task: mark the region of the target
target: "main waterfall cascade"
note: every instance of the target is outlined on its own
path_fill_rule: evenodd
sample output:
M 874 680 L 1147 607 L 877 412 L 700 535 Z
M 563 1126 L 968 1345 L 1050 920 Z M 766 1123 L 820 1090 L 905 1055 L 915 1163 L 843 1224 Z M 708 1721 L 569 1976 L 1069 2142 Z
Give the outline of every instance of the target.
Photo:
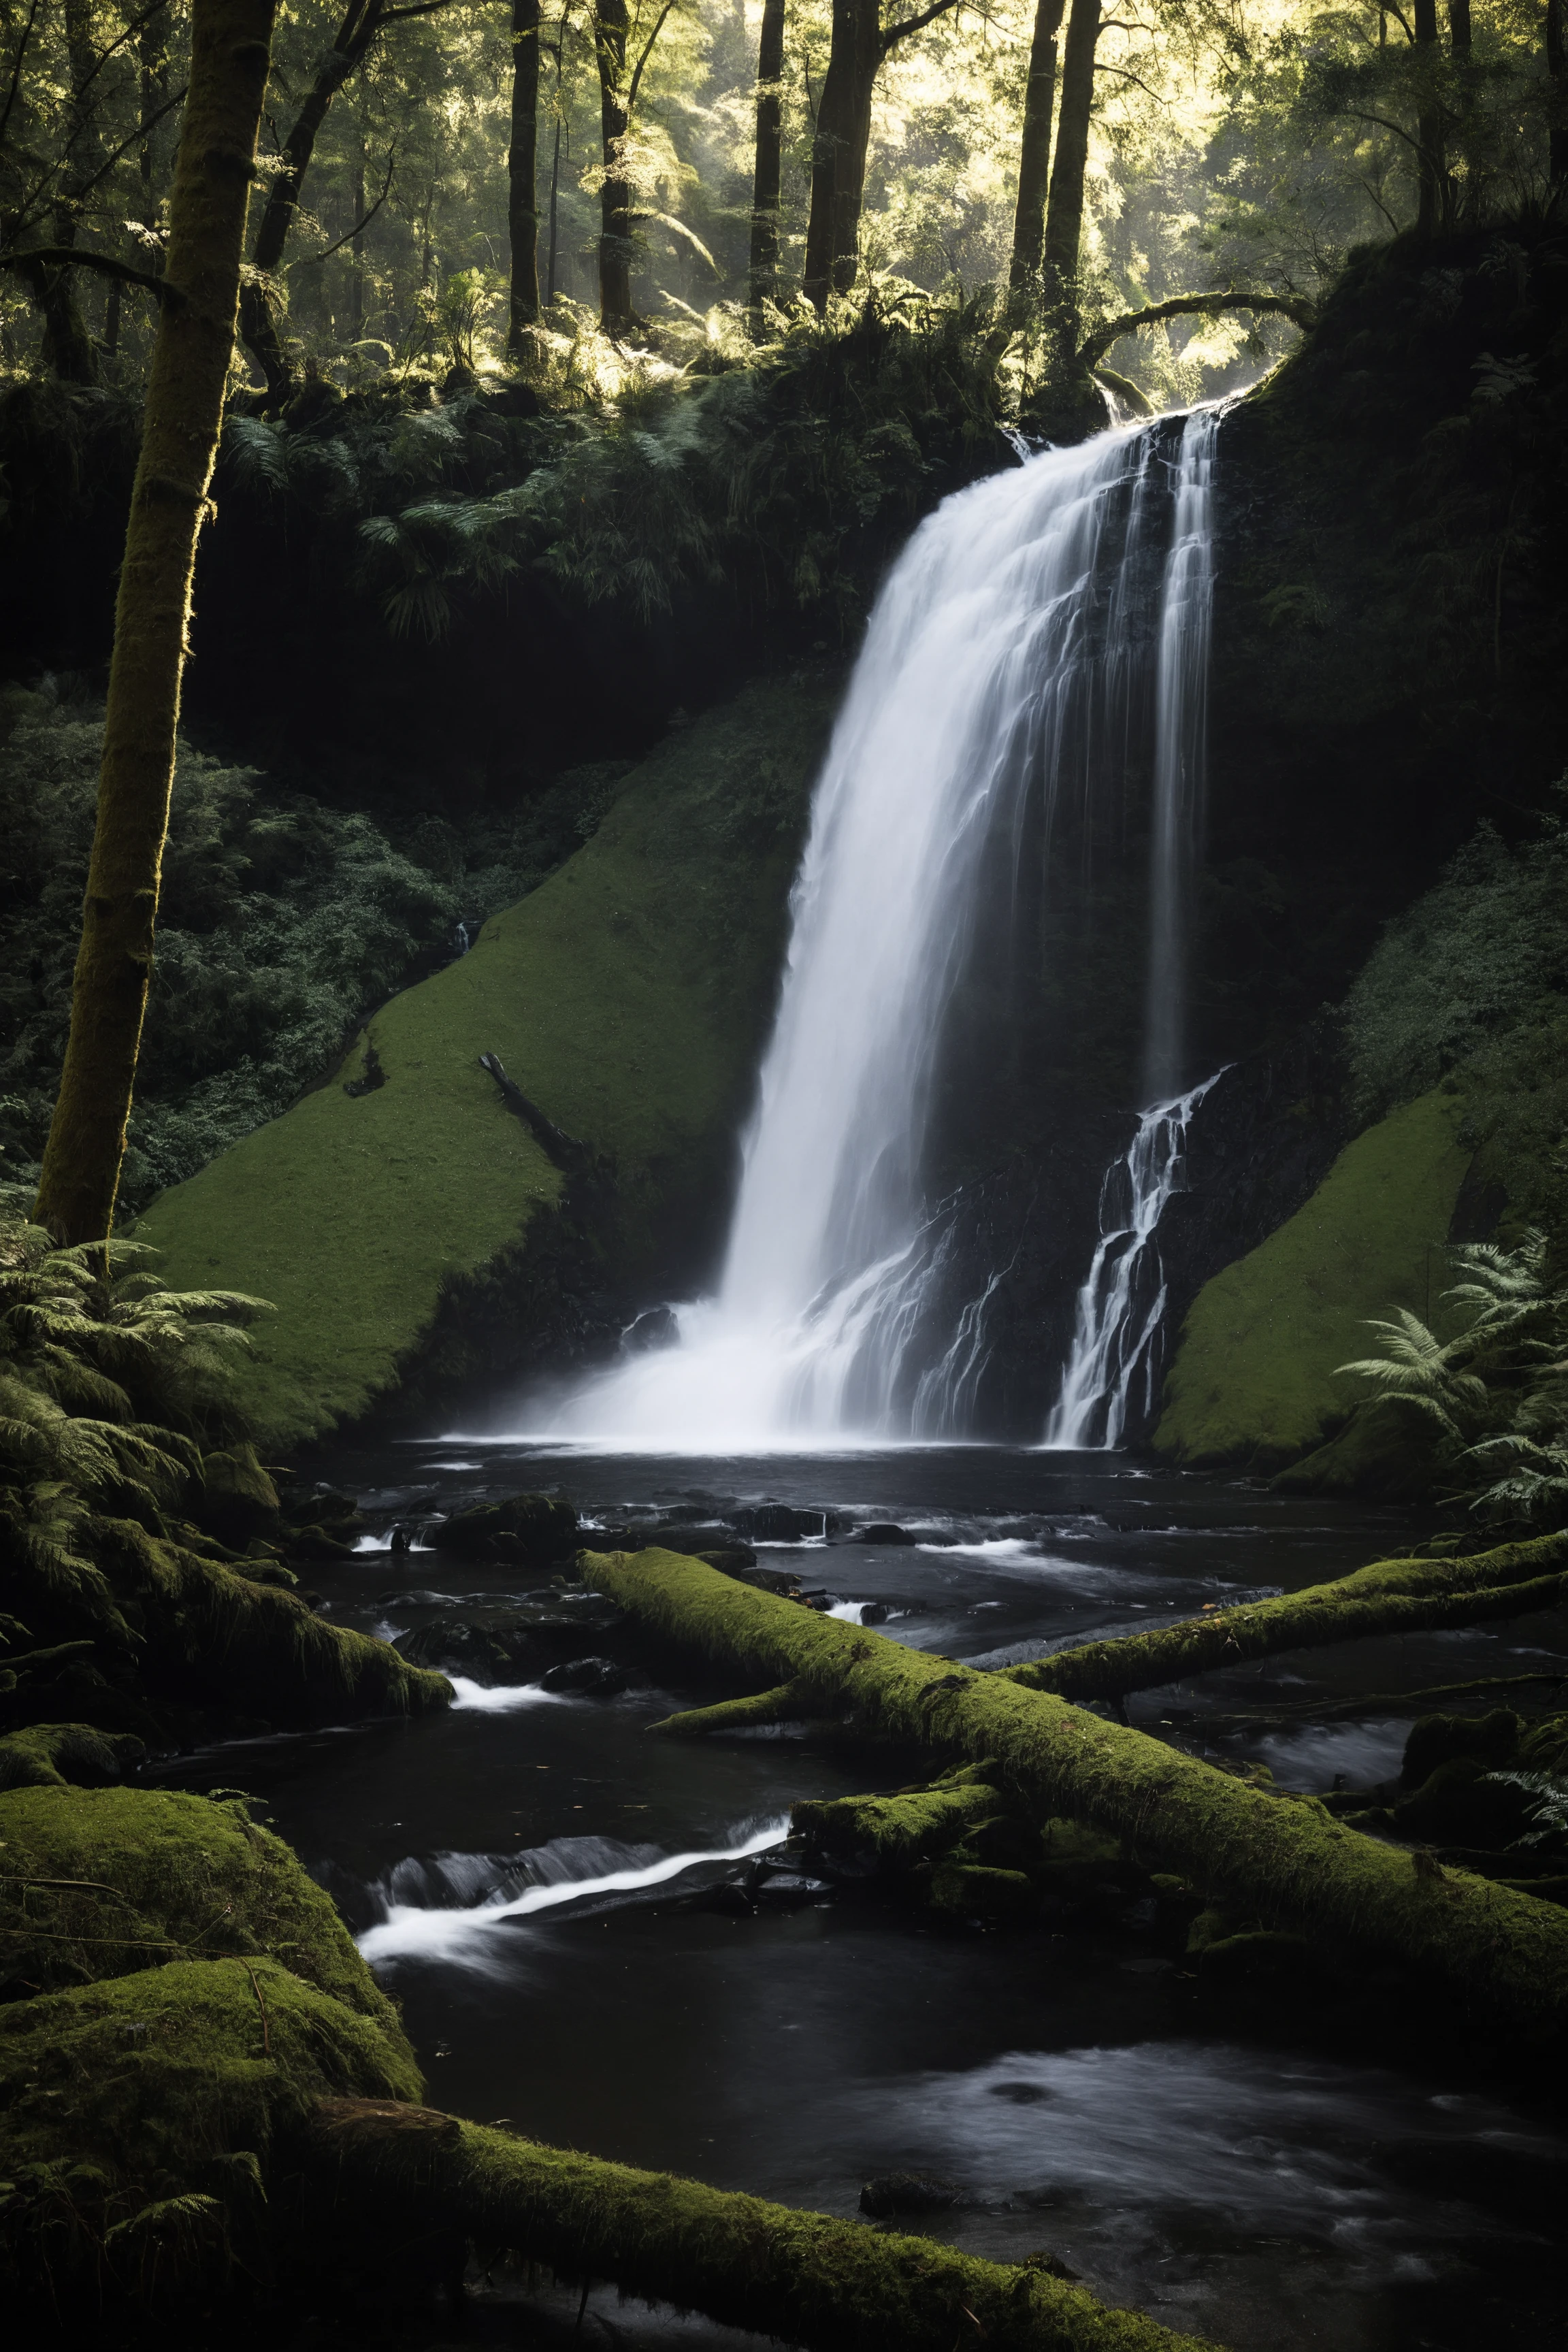
M 714 1297 L 677 1309 L 676 1344 L 619 1363 L 555 1408 L 555 1433 L 657 1450 L 726 1452 L 967 1435 L 985 1347 L 985 1306 L 1005 1269 L 956 1312 L 945 1304 L 953 1221 L 925 1196 L 926 1142 L 944 1024 L 978 932 L 1014 919 L 1026 854 L 1125 783 L 1131 753 L 1153 758 L 1150 996 L 1163 1024 L 1148 1040 L 1149 1066 L 1164 1070 L 1178 1057 L 1185 898 L 1199 802 L 1210 581 L 1209 515 L 1215 418 L 1203 410 L 1186 418 L 1174 467 L 1162 457 L 1160 425 L 1114 428 L 1079 447 L 1047 451 L 950 498 L 916 531 L 878 599 L 815 796 L 776 1024 L 765 1057 L 722 1274 Z M 1152 747 L 1149 746 L 1148 569 L 1165 541 L 1154 656 Z M 995 903 L 997 873 L 1010 878 L 1013 906 Z

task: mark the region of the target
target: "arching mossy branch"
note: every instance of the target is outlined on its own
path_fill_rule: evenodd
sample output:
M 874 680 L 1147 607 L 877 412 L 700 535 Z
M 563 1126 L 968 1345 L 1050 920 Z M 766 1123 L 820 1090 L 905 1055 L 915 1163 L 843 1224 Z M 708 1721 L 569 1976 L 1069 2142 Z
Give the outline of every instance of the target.
M 431 2110 L 386 2100 L 328 2099 L 318 2104 L 304 2143 L 308 2172 L 351 2206 L 416 2211 L 424 2229 L 442 2221 L 477 2244 L 573 2278 L 612 2280 L 623 2293 L 702 2312 L 725 2324 L 818 2352 L 947 2352 L 957 2342 L 983 2343 L 999 2352 L 1199 2352 L 1194 2343 L 1138 2313 L 1105 2308 L 1088 2293 L 1033 2267 L 994 2264 L 928 2240 L 895 2234 L 529 2142 Z
M 1088 334 L 1078 354 L 1084 367 L 1096 372 L 1116 341 L 1128 333 L 1182 316 L 1215 316 L 1236 311 L 1283 315 L 1303 329 L 1312 325 L 1315 315 L 1313 305 L 1303 298 L 1257 293 L 1219 293 L 1183 294 L 1114 318 Z
M 1568 1533 L 1558 1533 L 1457 1559 L 1399 1559 L 1375 1563 L 1342 1579 L 1288 1595 L 1218 1610 L 1147 1634 L 1096 1642 L 1003 1672 L 1008 1679 L 1075 1700 L 1109 1699 L 1288 1651 L 1383 1634 L 1447 1630 L 1556 1607 L 1568 1591 Z
M 1414 1963 L 1466 2001 L 1527 2034 L 1559 2038 L 1568 2021 L 1568 1919 L 1550 1906 L 1475 1877 L 1420 1867 L 1426 1859 L 1343 1827 L 1315 1803 L 1265 1792 L 1131 1728 L 1109 1722 L 1003 1675 L 962 1668 L 741 1584 L 697 1561 L 656 1549 L 581 1558 L 587 1580 L 670 1639 L 750 1672 L 773 1687 L 787 1677 L 864 1727 L 929 1742 L 986 1762 L 1038 1820 L 1067 1816 L 1135 1842 L 1141 1851 L 1264 1925 L 1332 1938 L 1353 1950 Z

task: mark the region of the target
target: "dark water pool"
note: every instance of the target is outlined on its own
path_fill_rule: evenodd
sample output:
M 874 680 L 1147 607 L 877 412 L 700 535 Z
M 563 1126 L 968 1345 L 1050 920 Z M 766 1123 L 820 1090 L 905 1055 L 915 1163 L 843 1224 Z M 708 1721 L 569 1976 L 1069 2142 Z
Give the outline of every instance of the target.
M 873 1897 L 822 1891 L 745 1914 L 710 1907 L 710 1889 L 778 1832 L 792 1801 L 889 1785 L 915 1770 L 775 1734 L 690 1747 L 647 1738 L 645 1727 L 692 1695 L 678 1685 L 604 1700 L 473 1688 L 447 1717 L 243 1744 L 184 1762 L 177 1778 L 247 1786 L 338 1895 L 405 2018 L 440 2103 L 544 2138 L 844 2215 L 871 2174 L 923 2168 L 962 2186 L 969 2202 L 931 2224 L 940 2236 L 1006 2260 L 1049 2249 L 1101 2294 L 1245 2352 L 1568 2344 L 1552 2249 L 1568 2146 L 1516 2081 L 1491 2080 L 1469 2051 L 1389 2060 L 1300 2038 L 1287 2013 L 1227 2019 L 1156 1958 L 1136 1916 L 1083 1934 L 943 1928 Z M 1405 1532 L 1396 1518 L 1085 1457 L 962 1448 L 747 1461 L 589 1456 L 512 1446 L 429 1444 L 339 1456 L 329 1471 L 385 1528 L 418 1496 L 452 1502 L 548 1485 L 600 1521 L 773 1500 L 839 1514 L 846 1533 L 808 1548 L 811 1577 L 845 1608 L 880 1601 L 891 1637 L 978 1664 L 1007 1662 L 1088 1634 L 1149 1627 L 1243 1592 L 1292 1589 L 1362 1564 Z M 1568 1655 L 1565 1621 L 1309 1653 L 1133 1702 L 1133 1717 L 1265 1761 L 1288 1786 L 1366 1785 L 1395 1772 L 1407 1719 L 1385 1695 L 1479 1674 L 1527 1672 Z M 313 1574 L 336 1620 L 389 1635 L 440 1611 L 407 1593 L 503 1596 L 517 1577 L 368 1547 L 353 1564 Z M 590 2299 L 582 2341 L 741 2343 L 703 2324 L 619 2307 L 609 2289 Z M 1247 1737 L 1194 1715 L 1364 1696 L 1349 1718 Z M 917 1534 L 915 1545 L 859 1545 L 853 1527 L 889 1519 Z M 527 2324 L 551 2332 L 548 2297 Z

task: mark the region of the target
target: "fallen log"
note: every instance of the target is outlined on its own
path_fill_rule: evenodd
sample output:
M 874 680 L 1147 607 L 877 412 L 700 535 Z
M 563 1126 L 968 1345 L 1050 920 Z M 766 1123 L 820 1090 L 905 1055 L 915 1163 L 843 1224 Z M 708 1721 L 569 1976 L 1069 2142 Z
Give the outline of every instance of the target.
M 997 2265 L 923 2238 L 897 2234 L 543 2146 L 398 2101 L 329 2097 L 316 2104 L 302 2143 L 306 2176 L 353 2205 L 388 2214 L 405 2206 L 426 2230 L 444 2223 L 479 2249 L 579 2280 L 612 2280 L 623 2294 L 701 2311 L 723 2324 L 817 2352 L 945 2352 L 971 2341 L 1005 2352 L 1204 2352 L 1201 2346 L 1139 2313 L 1110 2308 L 1039 2265 Z
M 585 1579 L 661 1634 L 752 1673 L 770 1691 L 788 1681 L 861 1727 L 923 1741 L 987 1763 L 1039 1822 L 1065 1816 L 1119 1836 L 1239 1915 L 1367 1955 L 1415 1965 L 1454 1995 L 1516 2032 L 1544 2039 L 1560 2037 L 1568 2020 L 1568 1918 L 1547 1905 L 1345 1827 L 1315 1801 L 1273 1793 L 1016 1680 L 967 1669 L 740 1584 L 700 1563 L 654 1549 L 635 1554 L 582 1555 Z
M 1187 1677 L 1293 1650 L 1384 1634 L 1451 1629 L 1551 1609 L 1568 1598 L 1568 1533 L 1558 1533 L 1457 1559 L 1398 1559 L 1374 1563 L 1348 1576 L 1283 1596 L 1217 1609 L 1149 1633 L 1093 1642 L 1000 1672 L 1002 1678 L 1074 1700 L 1118 1700 L 1131 1691 L 1164 1686 Z

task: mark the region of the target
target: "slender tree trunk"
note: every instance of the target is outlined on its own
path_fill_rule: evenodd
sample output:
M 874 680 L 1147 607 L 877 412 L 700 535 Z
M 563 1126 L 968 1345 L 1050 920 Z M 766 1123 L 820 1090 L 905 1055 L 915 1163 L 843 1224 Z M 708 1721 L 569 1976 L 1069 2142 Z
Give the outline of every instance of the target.
M 782 165 L 782 92 L 785 0 L 764 0 L 758 54 L 753 195 L 750 253 L 749 298 L 752 311 L 753 332 L 760 333 L 762 304 L 777 297 Z
M 598 257 L 602 326 L 611 335 L 626 332 L 634 323 L 631 293 L 632 241 L 631 194 L 625 152 L 628 126 L 626 55 L 629 20 L 626 0 L 596 0 L 595 38 L 601 92 L 602 146 L 604 174 L 601 191 L 601 232 Z
M 364 321 L 363 278 L 363 227 L 356 225 L 350 240 L 351 271 L 350 304 L 351 333 L 356 342 L 363 337 Z M 352 194 L 353 215 L 356 224 L 363 224 L 365 211 L 364 147 L 362 134 L 356 159 Z
M 1564 36 L 1564 0 L 1547 0 L 1545 21 L 1545 57 L 1549 99 L 1549 178 L 1554 194 L 1568 185 L 1568 72 L 1565 68 L 1568 47 Z
M 858 243 L 875 79 L 885 52 L 879 23 L 879 0 L 834 0 L 829 61 L 817 109 L 803 291 L 820 315 L 825 312 L 831 292 L 847 293 L 853 288 L 858 272 Z
M 1417 118 L 1418 178 L 1417 232 L 1425 237 L 1434 235 L 1442 215 L 1444 189 L 1443 117 L 1433 95 L 1424 95 Z M 1413 0 L 1413 20 L 1418 65 L 1429 75 L 1439 58 L 1436 0 Z
M 537 160 L 541 29 L 541 0 L 511 0 L 512 70 L 508 215 L 510 257 L 510 312 L 507 353 L 515 363 L 526 351 L 525 331 L 539 317 Z
M 166 277 L 182 299 L 160 308 L 118 598 L 98 804 L 64 1072 L 45 1152 L 37 1218 L 67 1244 L 105 1239 L 112 1222 L 151 971 L 196 545 L 218 440 L 234 334 L 245 222 L 277 0 L 192 0 L 193 53 L 172 198 Z
M 557 289 L 559 179 L 562 141 L 562 123 L 558 113 L 554 125 L 549 204 L 549 244 L 546 290 L 546 302 L 553 303 Z
M 351 0 L 331 47 L 319 62 L 313 82 L 282 146 L 283 168 L 269 180 L 252 254 L 252 266 L 263 280 L 275 275 L 299 210 L 300 194 L 320 131 L 334 97 L 359 65 L 380 30 L 384 12 L 384 0 Z M 272 295 L 265 283 L 247 278 L 240 294 L 239 328 L 242 340 L 264 372 L 269 402 L 279 402 L 294 388 L 294 371 L 283 347 Z
M 79 236 L 80 191 L 92 172 L 92 159 L 98 144 L 94 132 L 95 106 L 89 90 L 97 57 L 92 44 L 90 12 L 86 0 L 66 0 L 65 21 L 69 95 L 65 110 L 66 153 L 53 219 L 55 243 L 62 248 L 74 248 Z M 75 271 L 68 267 L 28 272 L 28 280 L 42 310 L 45 322 L 43 358 L 63 381 L 94 386 L 101 380 L 98 351 L 80 304 Z
M 1061 75 L 1061 97 L 1044 239 L 1046 291 L 1048 302 L 1064 310 L 1070 318 L 1076 315 L 1076 289 L 1081 247 L 1085 184 L 1095 84 L 1095 56 L 1101 26 L 1101 0 L 1071 0 Z
M 1023 293 L 1037 286 L 1043 260 L 1050 143 L 1058 68 L 1058 38 L 1066 0 L 1037 0 L 1026 93 L 1009 282 L 1013 293 Z
M 745 1671 L 771 1688 L 789 1680 L 859 1728 L 926 1742 L 996 1768 L 1004 1783 L 1037 1820 L 1068 1817 L 1133 1841 L 1141 1853 L 1266 1926 L 1326 1938 L 1344 1951 L 1413 1964 L 1500 2026 L 1550 2040 L 1568 2028 L 1568 1913 L 1494 1883 L 1424 1864 L 1425 1859 L 1333 1822 L 1321 1809 L 1253 1787 L 1135 1729 L 1104 1720 L 1056 1696 L 902 1645 L 729 1579 L 701 1562 L 655 1550 L 579 1556 L 587 1581 L 673 1641 Z

